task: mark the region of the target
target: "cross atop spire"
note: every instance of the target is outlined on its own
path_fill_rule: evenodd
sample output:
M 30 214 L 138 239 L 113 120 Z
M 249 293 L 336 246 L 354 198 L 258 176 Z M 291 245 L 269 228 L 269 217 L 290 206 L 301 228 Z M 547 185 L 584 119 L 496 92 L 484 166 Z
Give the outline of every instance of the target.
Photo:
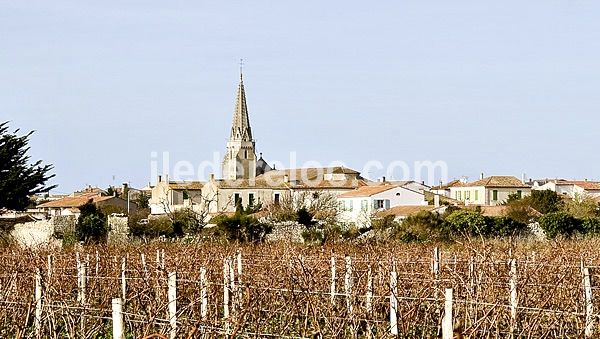
M 244 64 L 243 59 L 240 59 L 240 81 L 243 77 L 243 66 Z

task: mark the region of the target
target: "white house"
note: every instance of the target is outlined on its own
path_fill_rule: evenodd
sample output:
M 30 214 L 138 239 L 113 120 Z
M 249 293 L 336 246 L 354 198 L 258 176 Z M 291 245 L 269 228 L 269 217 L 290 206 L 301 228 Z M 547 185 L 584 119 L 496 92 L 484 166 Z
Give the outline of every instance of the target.
M 430 191 L 434 194 L 449 198 L 453 198 L 451 196 L 451 192 L 450 187 L 462 186 L 467 183 L 460 180 L 453 180 L 444 185 L 440 180 L 440 182 L 439 186 L 433 186 Z
M 397 206 L 420 206 L 427 205 L 424 194 L 401 186 L 383 183 L 379 185 L 374 185 L 362 186 L 352 191 L 339 195 L 338 199 L 340 210 L 340 220 L 344 223 L 353 223 L 360 227 L 367 227 L 370 225 L 371 217 L 378 212 L 384 210 Z
M 533 190 L 550 190 L 555 192 L 560 195 L 564 195 L 574 199 L 586 197 L 600 197 L 600 183 L 585 180 L 581 181 L 570 181 L 562 179 L 557 179 L 548 181 L 542 185 L 534 185 Z
M 529 195 L 531 191 L 531 187 L 525 184 L 519 179 L 513 176 L 491 176 L 469 183 L 450 187 L 450 197 L 463 202 L 467 205 L 484 205 L 493 206 L 501 204 L 506 201 L 511 194 L 516 194 L 520 196 L 524 196 Z

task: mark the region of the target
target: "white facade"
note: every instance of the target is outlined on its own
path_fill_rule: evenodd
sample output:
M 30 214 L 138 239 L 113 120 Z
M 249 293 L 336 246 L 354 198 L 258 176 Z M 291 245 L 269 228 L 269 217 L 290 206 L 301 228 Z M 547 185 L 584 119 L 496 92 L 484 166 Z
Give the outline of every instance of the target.
M 586 197 L 597 198 L 595 197 L 600 197 L 600 184 L 595 182 L 579 181 L 553 180 L 555 181 L 549 181 L 542 185 L 534 185 L 533 189 L 538 190 L 550 190 L 557 193 L 559 195 L 564 195 L 574 199 L 578 199 Z
M 450 198 L 463 202 L 467 205 L 483 205 L 492 206 L 499 205 L 505 202 L 511 194 L 516 194 L 522 197 L 530 195 L 532 189 L 524 187 L 496 187 L 474 186 L 464 186 L 462 187 L 450 187 Z
M 366 227 L 370 226 L 371 217 L 378 212 L 398 206 L 418 206 L 427 205 L 424 194 L 402 187 L 394 186 L 390 186 L 390 188 L 382 192 L 369 195 L 353 194 L 349 192 L 338 197 L 340 212 L 340 221 L 344 223 L 354 223 L 360 227 Z M 361 191 L 360 187 L 357 191 Z

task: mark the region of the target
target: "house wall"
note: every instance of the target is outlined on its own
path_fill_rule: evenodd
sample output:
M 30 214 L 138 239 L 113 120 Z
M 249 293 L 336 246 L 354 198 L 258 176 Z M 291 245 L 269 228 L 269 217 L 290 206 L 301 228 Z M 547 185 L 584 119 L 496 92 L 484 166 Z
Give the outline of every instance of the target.
M 368 227 L 372 216 L 377 210 L 374 209 L 374 204 L 376 200 L 389 200 L 389 208 L 400 206 L 414 206 L 427 205 L 424 194 L 407 189 L 403 187 L 398 187 L 367 197 L 362 197 L 338 198 L 341 210 L 340 215 L 340 221 L 348 223 L 355 223 L 360 227 Z M 366 208 L 363 207 L 366 203 Z
M 517 193 L 517 191 L 521 191 L 523 196 L 530 195 L 531 189 L 529 188 L 512 187 L 508 188 L 502 188 L 484 187 L 481 186 L 477 187 L 451 187 L 451 194 L 450 198 L 465 202 L 468 205 L 492 205 L 490 206 L 498 205 L 506 201 L 511 194 Z M 497 191 L 497 199 L 494 201 L 494 191 Z
M 552 182 L 549 182 L 545 184 L 540 186 L 534 187 L 535 190 L 550 190 L 555 192 L 560 195 L 566 195 L 570 197 L 574 197 L 574 185 L 563 185 Z

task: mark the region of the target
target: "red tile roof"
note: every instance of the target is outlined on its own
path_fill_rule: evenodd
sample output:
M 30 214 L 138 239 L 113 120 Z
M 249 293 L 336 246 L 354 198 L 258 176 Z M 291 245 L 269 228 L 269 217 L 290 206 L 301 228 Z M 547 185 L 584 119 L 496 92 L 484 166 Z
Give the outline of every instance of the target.
M 39 208 L 65 208 L 80 207 L 86 204 L 90 199 L 93 203 L 97 203 L 103 201 L 109 200 L 116 197 L 112 196 L 102 196 L 94 195 L 96 196 L 82 195 L 84 196 L 68 197 L 57 200 L 48 202 L 37 206 Z
M 472 182 L 464 186 L 471 187 L 495 187 L 500 188 L 504 187 L 511 188 L 517 187 L 518 188 L 528 188 L 531 186 L 526 185 L 519 179 L 513 176 L 490 176 L 477 181 Z
M 389 190 L 394 188 L 398 188 L 400 186 L 381 184 L 383 185 L 371 186 L 372 185 L 367 186 L 363 186 L 356 189 L 352 191 L 344 193 L 339 196 L 341 198 L 366 197 L 369 197 Z

